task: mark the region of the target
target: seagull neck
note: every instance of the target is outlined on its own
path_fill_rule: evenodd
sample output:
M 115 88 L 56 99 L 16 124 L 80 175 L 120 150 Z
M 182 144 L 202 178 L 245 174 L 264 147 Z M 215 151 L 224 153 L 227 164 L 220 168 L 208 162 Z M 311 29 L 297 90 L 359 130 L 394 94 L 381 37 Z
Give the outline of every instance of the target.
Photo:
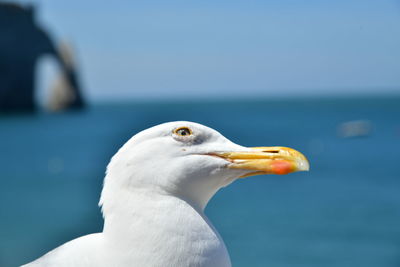
M 158 192 L 151 192 L 143 190 L 135 190 L 134 192 L 122 189 L 117 193 L 103 192 L 101 201 L 104 219 L 104 233 L 113 233 L 117 232 L 121 234 L 122 229 L 135 229 L 135 226 L 144 224 L 149 225 L 158 220 L 162 221 L 170 216 L 178 218 L 184 218 L 182 215 L 188 212 L 194 212 L 200 215 L 201 218 L 208 222 L 208 220 L 204 214 L 205 203 L 197 203 L 186 198 Z
M 189 266 L 199 265 L 190 260 L 196 258 L 206 259 L 215 254 L 225 262 L 229 262 L 229 256 L 222 239 L 213 225 L 201 210 L 183 199 L 173 195 L 150 192 L 130 192 L 126 191 L 113 196 L 118 196 L 117 200 L 109 203 L 105 202 L 103 207 L 105 220 L 103 235 L 110 249 L 125 253 L 129 256 L 142 255 L 149 258 L 158 257 L 164 262 L 177 262 L 172 266 Z M 224 264 L 210 264 L 214 266 L 227 266 Z M 181 258 L 167 260 L 171 256 Z

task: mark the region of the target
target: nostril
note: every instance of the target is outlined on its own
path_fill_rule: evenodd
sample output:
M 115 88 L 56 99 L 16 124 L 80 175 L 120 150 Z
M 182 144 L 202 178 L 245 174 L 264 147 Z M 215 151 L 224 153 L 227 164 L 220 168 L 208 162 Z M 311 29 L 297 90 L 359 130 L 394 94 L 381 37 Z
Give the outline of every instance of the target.
M 273 150 L 271 151 L 265 151 L 263 152 L 272 153 L 279 153 L 279 151 L 277 150 Z

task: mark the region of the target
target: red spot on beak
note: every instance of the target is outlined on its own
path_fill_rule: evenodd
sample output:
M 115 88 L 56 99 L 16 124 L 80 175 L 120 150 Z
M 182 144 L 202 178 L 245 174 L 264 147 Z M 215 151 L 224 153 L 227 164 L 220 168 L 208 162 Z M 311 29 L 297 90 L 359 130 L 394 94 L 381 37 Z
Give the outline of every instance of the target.
M 271 168 L 274 174 L 282 175 L 287 174 L 293 171 L 293 166 L 291 162 L 283 160 L 276 160 L 271 163 Z

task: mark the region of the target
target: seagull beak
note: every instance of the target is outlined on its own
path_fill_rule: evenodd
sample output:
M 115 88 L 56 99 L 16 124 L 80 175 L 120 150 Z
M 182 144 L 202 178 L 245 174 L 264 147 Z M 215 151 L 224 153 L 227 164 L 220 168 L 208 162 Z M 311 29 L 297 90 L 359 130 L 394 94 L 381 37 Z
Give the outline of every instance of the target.
M 225 159 L 231 163 L 226 167 L 233 169 L 251 170 L 251 172 L 240 177 L 241 178 L 255 175 L 268 174 L 277 174 L 281 175 L 299 171 L 309 171 L 309 162 L 303 154 L 293 149 L 285 147 L 253 147 L 249 151 L 233 152 L 221 152 L 213 153 L 213 155 Z

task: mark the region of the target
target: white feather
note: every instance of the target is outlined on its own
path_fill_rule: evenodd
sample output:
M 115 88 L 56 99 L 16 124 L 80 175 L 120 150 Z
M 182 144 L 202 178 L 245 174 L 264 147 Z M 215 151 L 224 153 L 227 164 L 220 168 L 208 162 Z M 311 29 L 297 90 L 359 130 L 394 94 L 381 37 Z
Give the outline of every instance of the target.
M 231 266 L 228 253 L 221 237 L 206 216 L 203 211 L 209 200 L 220 188 L 229 184 L 247 171 L 224 168 L 229 163 L 220 158 L 203 155 L 215 151 L 243 151 L 248 149 L 231 142 L 216 131 L 199 124 L 188 122 L 171 122 L 148 129 L 132 137 L 115 155 L 108 166 L 100 201 L 105 222 L 103 232 L 89 235 L 73 240 L 57 248 L 24 267 L 66 266 L 82 267 L 87 266 L 107 267 L 146 266 Z M 173 133 L 174 129 L 187 126 L 194 132 L 191 137 L 180 137 Z

